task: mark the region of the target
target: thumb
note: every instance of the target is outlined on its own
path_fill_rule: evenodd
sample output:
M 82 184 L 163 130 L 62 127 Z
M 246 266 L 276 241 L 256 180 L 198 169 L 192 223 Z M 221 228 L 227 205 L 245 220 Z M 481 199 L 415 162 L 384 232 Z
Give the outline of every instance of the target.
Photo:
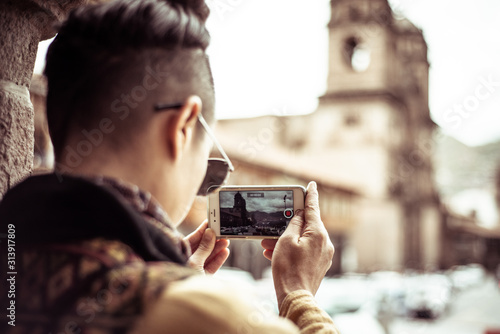
M 297 210 L 295 213 L 294 217 L 291 219 L 287 228 L 283 234 L 283 236 L 287 235 L 299 239 L 302 234 L 305 219 L 304 218 L 304 210 Z
M 189 260 L 189 264 L 196 269 L 204 271 L 204 266 L 207 259 L 211 254 L 215 246 L 216 239 L 215 234 L 212 229 L 208 228 L 204 232 L 203 236 L 196 250 L 192 255 Z

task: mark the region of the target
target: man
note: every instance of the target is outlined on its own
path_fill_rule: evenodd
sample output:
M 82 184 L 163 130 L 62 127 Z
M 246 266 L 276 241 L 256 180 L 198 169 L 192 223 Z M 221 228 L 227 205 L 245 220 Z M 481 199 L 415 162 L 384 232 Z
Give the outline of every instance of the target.
M 336 329 L 328 315 L 318 308 L 313 297 L 331 263 L 334 250 L 319 216 L 318 196 L 315 183 L 308 185 L 305 210 L 297 213 L 279 241 L 263 240 L 264 256 L 271 260 L 276 294 L 281 317 L 273 315 L 272 309 L 254 304 L 249 296 L 202 273 L 215 273 L 228 257 L 228 240 L 217 240 L 205 222 L 192 234 L 184 239 L 175 228 L 185 217 L 197 194 L 205 195 L 223 182 L 232 167 L 228 159 L 208 159 L 212 145 L 218 145 L 210 127 L 214 122 L 214 94 L 212 77 L 205 50 L 210 39 L 204 25 L 209 10 L 203 1 L 118 0 L 109 3 L 80 9 L 70 15 L 49 49 L 45 73 L 48 80 L 47 115 L 56 158 L 55 174 L 31 177 L 7 193 L 0 206 L 2 229 L 15 231 L 15 261 L 12 268 L 16 282 L 14 299 L 2 293 L 2 305 L 14 305 L 14 312 L 7 313 L 9 323 L 2 325 L 2 333 L 317 333 L 335 333 Z

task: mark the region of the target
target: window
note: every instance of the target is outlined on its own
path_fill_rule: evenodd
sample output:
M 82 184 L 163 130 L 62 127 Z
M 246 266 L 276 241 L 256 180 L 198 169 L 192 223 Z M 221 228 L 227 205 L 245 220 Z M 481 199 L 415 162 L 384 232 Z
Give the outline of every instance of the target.
M 349 8 L 349 16 L 352 21 L 356 21 L 361 17 L 359 9 L 354 5 L 351 5 Z
M 347 63 L 354 71 L 358 72 L 362 72 L 367 70 L 370 64 L 371 60 L 371 53 L 367 46 L 362 43 L 356 37 L 351 37 L 346 40 L 344 44 L 344 51 L 345 59 Z
M 360 117 L 358 113 L 350 112 L 349 112 L 344 115 L 344 125 L 349 127 L 353 127 L 359 125 L 360 123 Z

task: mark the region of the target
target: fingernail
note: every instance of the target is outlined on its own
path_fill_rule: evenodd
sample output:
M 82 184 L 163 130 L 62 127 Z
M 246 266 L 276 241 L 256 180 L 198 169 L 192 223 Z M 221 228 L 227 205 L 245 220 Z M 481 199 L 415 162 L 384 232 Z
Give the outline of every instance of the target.
M 309 184 L 312 190 L 317 190 L 317 185 L 315 181 L 311 181 L 310 184 Z

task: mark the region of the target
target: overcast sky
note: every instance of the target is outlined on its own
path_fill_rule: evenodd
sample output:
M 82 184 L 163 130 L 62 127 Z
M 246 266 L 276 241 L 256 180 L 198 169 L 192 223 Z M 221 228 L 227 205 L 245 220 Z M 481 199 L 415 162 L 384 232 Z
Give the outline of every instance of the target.
M 317 97 L 322 95 L 326 88 L 328 45 L 328 33 L 326 26 L 330 15 L 329 0 L 300 1 L 296 0 L 207 0 L 213 12 L 207 23 L 213 39 L 209 48 L 216 86 L 218 118 L 252 117 L 267 114 L 289 115 L 313 112 L 317 106 Z M 469 145 L 477 145 L 500 139 L 500 22 L 500 0 L 390 0 L 391 4 L 396 13 L 401 13 L 422 29 L 429 48 L 430 74 L 430 105 L 432 118 L 449 134 Z M 35 72 L 41 73 L 47 42 L 41 46 Z
M 284 205 L 284 196 L 287 195 L 286 202 L 287 208 L 293 209 L 293 191 L 268 191 L 264 192 L 248 191 L 240 191 L 246 203 L 246 208 L 249 213 L 259 211 L 269 213 L 281 212 L 285 210 Z M 220 208 L 232 208 L 234 205 L 234 197 L 237 192 L 227 191 L 220 191 L 219 194 Z M 248 196 L 248 193 L 263 193 L 265 197 L 256 197 Z

